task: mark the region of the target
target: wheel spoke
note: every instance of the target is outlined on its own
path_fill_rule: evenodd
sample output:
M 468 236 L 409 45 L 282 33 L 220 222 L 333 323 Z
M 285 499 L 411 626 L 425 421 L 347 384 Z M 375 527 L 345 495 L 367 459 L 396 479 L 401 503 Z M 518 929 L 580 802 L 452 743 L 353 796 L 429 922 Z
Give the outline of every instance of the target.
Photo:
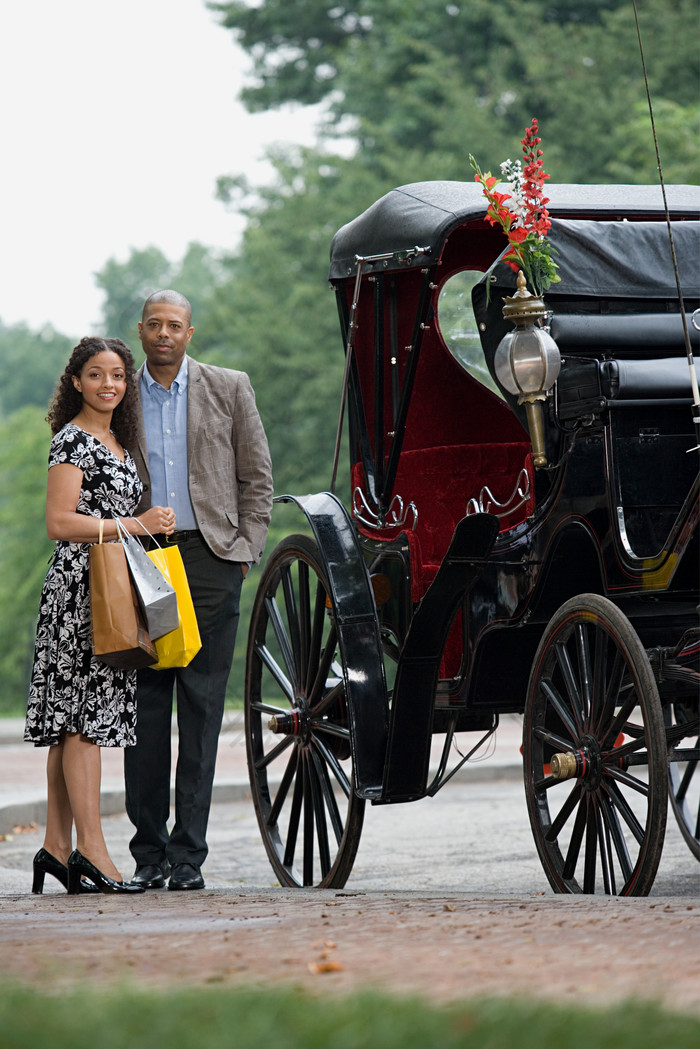
M 649 793 L 649 785 L 644 781 L 636 778 L 622 770 L 608 765 L 605 770 L 606 775 L 629 787 L 644 797 L 648 797 Z
M 644 829 L 632 809 L 624 795 L 615 782 L 607 781 L 605 787 L 617 811 L 622 817 L 638 844 L 641 845 L 644 839 Z
M 624 881 L 627 882 L 633 874 L 633 868 L 616 807 L 610 795 L 602 794 L 600 801 L 600 808 L 614 846 Z
M 559 735 L 544 728 L 537 727 L 534 731 L 534 735 L 536 739 L 557 749 L 566 751 L 573 749 L 573 742 Z
M 321 748 L 317 748 L 311 751 L 326 807 L 328 811 L 337 844 L 340 844 L 344 830 L 343 823 L 338 807 L 330 778 L 328 774 L 328 767 L 326 763 L 326 756 Z
M 320 657 L 322 648 L 323 633 L 326 617 L 326 590 L 318 579 L 315 596 L 313 620 L 309 642 L 309 659 L 305 684 L 307 695 L 311 696 L 313 686 L 318 674 Z
M 591 803 L 594 808 L 600 858 L 604 890 L 607 895 L 615 895 L 615 877 L 610 838 L 601 806 L 598 799 L 594 798 Z
M 323 652 L 321 655 L 319 666 L 313 684 L 308 694 L 308 698 L 311 709 L 315 709 L 321 697 L 325 693 L 326 684 L 332 664 L 335 658 L 337 643 L 337 633 L 335 624 L 332 624 Z
M 589 636 L 586 624 L 578 624 L 575 633 L 579 672 L 579 689 L 581 700 L 581 716 L 584 730 L 588 731 L 590 724 L 592 712 L 592 671 L 589 644 Z
M 266 598 L 266 606 L 270 625 L 280 650 L 287 673 L 292 683 L 292 691 L 296 692 L 296 665 L 292 645 L 287 628 L 282 618 L 277 602 L 274 598 Z
M 629 741 L 613 748 L 602 752 L 601 756 L 604 763 L 618 765 L 621 760 L 633 754 L 644 755 L 647 749 L 647 738 L 645 730 L 642 726 L 633 725 L 625 723 L 623 734 L 632 737 Z
M 309 568 L 305 562 L 299 562 L 298 569 L 299 591 L 299 608 L 298 612 L 299 626 L 300 649 L 298 658 L 299 678 L 303 688 L 307 688 L 311 630 L 310 615 Z
M 682 777 L 681 776 L 678 788 L 674 793 L 675 800 L 679 803 L 684 802 L 690 785 L 696 771 L 698 764 L 698 760 L 691 760 L 688 763 Z
M 283 862 L 284 867 L 290 871 L 294 864 L 294 858 L 304 796 L 304 762 L 297 758 L 296 771 L 289 821 L 287 829 L 287 838 Z
M 298 768 L 298 760 L 299 748 L 295 746 L 288 762 L 273 803 L 271 806 L 267 819 L 267 823 L 270 828 L 277 823 L 281 811 L 288 794 L 289 788 L 296 773 Z
M 541 689 L 547 701 L 556 713 L 564 726 L 569 733 L 571 743 L 579 738 L 580 733 L 561 697 L 554 687 L 551 681 L 544 679 L 541 683 Z M 571 744 L 569 744 L 566 749 L 570 748 Z
M 337 725 L 329 721 L 313 718 L 311 722 L 316 732 L 336 737 L 348 741 L 350 740 L 350 732 L 348 728 Z
M 295 590 L 291 570 L 291 565 L 282 565 L 281 570 L 281 581 L 288 633 L 286 636 L 290 645 L 292 662 L 289 666 L 291 675 L 292 667 L 297 687 L 301 679 L 300 675 L 302 656 L 299 616 Z
M 612 746 L 620 733 L 624 731 L 630 716 L 639 701 L 635 691 L 631 691 L 622 704 L 618 712 L 612 721 L 600 736 L 601 747 L 608 747 Z
M 269 671 L 272 677 L 288 701 L 291 706 L 294 702 L 294 690 L 292 684 L 277 663 L 269 649 L 264 645 L 256 644 L 255 649 L 256 653 Z
M 586 824 L 583 889 L 584 893 L 591 894 L 595 892 L 595 880 L 597 861 L 597 826 L 595 818 L 591 816 L 589 799 L 586 799 Z
M 278 707 L 268 703 L 260 702 L 252 702 L 250 705 L 250 709 L 259 713 L 279 716 L 288 713 L 289 708 Z
M 304 816 L 303 841 L 303 886 L 310 886 L 314 884 L 313 874 L 315 848 L 314 823 L 317 807 L 314 802 L 313 785 L 313 775 L 309 765 L 309 757 L 306 751 L 302 757 L 304 804 L 303 806 Z
M 293 737 L 289 736 L 283 738 L 280 742 L 263 756 L 255 760 L 255 768 L 259 771 L 265 769 L 275 761 L 293 742 Z
M 328 709 L 332 709 L 334 705 L 344 698 L 345 684 L 341 679 L 337 684 L 330 688 L 322 700 L 312 707 L 313 717 L 314 723 L 320 720 Z
M 312 789 L 319 860 L 322 877 L 326 877 L 331 865 L 326 813 L 327 809 L 333 826 L 333 812 L 329 805 L 329 797 L 327 772 L 317 753 L 312 749 L 309 753 L 309 773 Z M 340 840 L 334 827 L 337 843 Z
M 585 796 L 581 792 L 578 796 L 579 800 L 578 808 L 563 868 L 563 875 L 568 881 L 574 878 L 584 834 L 586 827 L 587 801 Z
M 322 755 L 325 761 L 332 771 L 340 787 L 347 798 L 351 797 L 351 784 L 346 773 L 331 750 L 326 745 L 321 739 L 317 738 L 314 741 L 314 745 Z
M 569 818 L 576 806 L 581 796 L 581 790 L 580 785 L 576 783 L 570 793 L 569 796 L 563 804 L 556 817 L 552 822 L 545 835 L 546 840 L 551 842 L 556 841 Z
M 579 736 L 584 732 L 584 721 L 581 697 L 578 683 L 571 662 L 569 652 L 563 643 L 557 643 L 554 647 L 555 657 L 563 676 L 568 696 L 574 716 L 575 728 L 571 738 Z

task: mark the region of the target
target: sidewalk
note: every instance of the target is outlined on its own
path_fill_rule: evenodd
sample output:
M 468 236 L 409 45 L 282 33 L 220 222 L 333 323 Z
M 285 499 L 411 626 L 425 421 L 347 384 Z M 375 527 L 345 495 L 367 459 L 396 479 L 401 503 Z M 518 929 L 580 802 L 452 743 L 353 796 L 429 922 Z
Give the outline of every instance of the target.
M 10 833 L 14 826 L 44 823 L 46 786 L 45 781 L 46 749 L 34 747 L 23 741 L 24 719 L 0 719 L 0 834 Z M 521 741 L 522 723 L 520 716 L 504 715 L 496 734 L 483 748 L 484 757 L 470 760 L 453 778 L 458 782 L 522 778 L 522 765 L 519 750 Z M 238 800 L 250 794 L 247 768 L 243 716 L 241 711 L 232 711 L 225 714 L 219 745 L 213 795 L 214 803 Z M 124 813 L 123 752 L 120 748 L 102 748 L 102 812 L 104 816 Z M 436 767 L 440 757 L 444 736 L 435 736 L 431 766 Z M 471 748 L 478 740 L 478 734 L 459 736 L 460 749 Z M 173 774 L 175 764 L 176 742 L 173 738 Z M 454 766 L 458 757 L 455 753 L 449 767 Z

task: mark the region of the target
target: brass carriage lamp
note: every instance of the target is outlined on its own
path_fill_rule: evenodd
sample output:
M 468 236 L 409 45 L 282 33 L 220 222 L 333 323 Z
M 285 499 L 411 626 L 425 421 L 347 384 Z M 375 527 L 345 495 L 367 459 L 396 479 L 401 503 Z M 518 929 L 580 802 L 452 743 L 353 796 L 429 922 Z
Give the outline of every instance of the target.
M 559 374 L 561 363 L 560 353 L 554 339 L 538 322 L 544 320 L 546 312 L 543 300 L 527 291 L 525 274 L 520 270 L 517 277 L 517 291 L 513 296 L 504 298 L 503 317 L 515 324 L 515 329 L 503 337 L 497 348 L 494 360 L 494 368 L 499 382 L 510 393 L 518 396 L 518 404 L 524 404 L 531 438 L 534 465 L 538 467 L 547 466 L 544 439 L 542 405 Z

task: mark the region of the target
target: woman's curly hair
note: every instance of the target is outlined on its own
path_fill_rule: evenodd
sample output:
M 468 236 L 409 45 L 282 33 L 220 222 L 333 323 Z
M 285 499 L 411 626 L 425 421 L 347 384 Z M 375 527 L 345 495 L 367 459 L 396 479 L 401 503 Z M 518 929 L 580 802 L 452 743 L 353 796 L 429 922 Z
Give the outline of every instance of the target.
M 126 393 L 119 405 L 115 408 L 112 417 L 111 428 L 120 444 L 126 448 L 133 448 L 136 437 L 138 394 L 136 385 L 134 360 L 130 350 L 119 338 L 84 337 L 74 349 L 64 371 L 59 380 L 50 403 L 47 418 L 53 436 L 57 433 L 81 411 L 83 397 L 73 384 L 73 376 L 79 377 L 86 362 L 95 355 L 106 350 L 114 351 L 120 356 L 124 364 L 126 383 Z

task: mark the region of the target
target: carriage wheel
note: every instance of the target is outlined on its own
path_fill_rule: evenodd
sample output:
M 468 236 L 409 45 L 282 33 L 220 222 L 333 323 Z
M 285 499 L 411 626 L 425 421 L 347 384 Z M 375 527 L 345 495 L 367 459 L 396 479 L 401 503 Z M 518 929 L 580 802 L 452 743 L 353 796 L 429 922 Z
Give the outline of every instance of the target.
M 342 887 L 350 874 L 359 843 L 364 814 L 364 801 L 354 794 L 352 750 L 346 706 L 342 656 L 338 644 L 333 603 L 324 566 L 316 543 L 304 535 L 293 535 L 282 541 L 271 554 L 259 585 L 251 617 L 245 692 L 245 727 L 249 775 L 257 817 L 269 859 L 281 883 L 290 886 Z
M 626 617 L 609 599 L 586 593 L 564 603 L 549 623 L 536 653 L 529 682 L 524 721 L 524 769 L 527 804 L 537 850 L 551 885 L 559 893 L 604 893 L 614 895 L 646 895 L 651 889 L 662 852 L 667 814 L 667 757 L 662 709 L 653 673 L 641 641 Z
M 694 856 L 700 860 L 700 770 L 697 757 L 692 752 L 686 761 L 669 761 L 669 799 L 681 833 Z M 698 737 L 698 720 L 697 701 L 681 700 L 664 707 L 664 718 L 668 728 L 687 725 L 691 743 L 695 754 L 700 747 L 700 737 Z M 684 739 L 675 745 L 684 750 Z

